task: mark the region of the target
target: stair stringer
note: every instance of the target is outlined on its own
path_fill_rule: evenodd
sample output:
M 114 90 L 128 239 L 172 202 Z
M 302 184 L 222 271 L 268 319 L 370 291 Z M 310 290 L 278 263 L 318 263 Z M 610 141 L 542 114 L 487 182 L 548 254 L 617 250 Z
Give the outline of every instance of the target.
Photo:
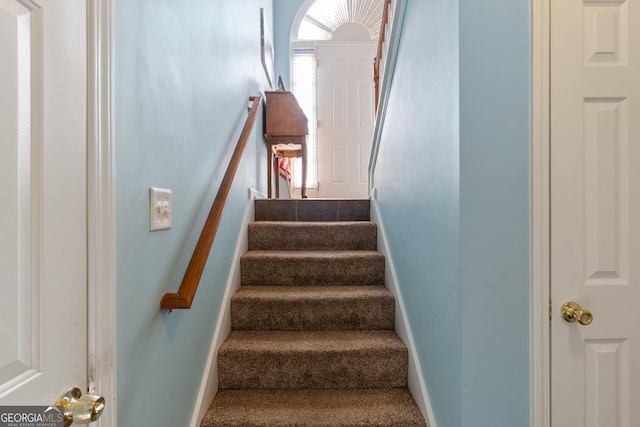
M 388 245 L 383 222 L 381 218 L 376 200 L 372 197 L 371 202 L 371 221 L 375 222 L 378 228 L 377 237 L 377 250 L 385 255 L 385 283 L 390 292 L 394 295 L 396 304 L 395 331 L 408 349 L 408 387 L 411 392 L 418 407 L 426 420 L 429 427 L 436 427 L 435 419 L 420 364 L 419 364 L 411 327 L 408 321 L 404 304 L 401 292 L 399 291 L 397 278 L 392 257 L 388 250 Z
M 255 214 L 255 206 L 254 199 L 266 196 L 253 189 L 249 189 L 249 196 L 242 221 L 229 276 L 211 344 L 210 349 L 192 416 L 190 427 L 199 427 L 206 413 L 218 390 L 217 352 L 231 330 L 230 298 L 239 287 L 241 283 L 240 274 L 240 257 L 248 250 L 248 224 L 254 220 Z

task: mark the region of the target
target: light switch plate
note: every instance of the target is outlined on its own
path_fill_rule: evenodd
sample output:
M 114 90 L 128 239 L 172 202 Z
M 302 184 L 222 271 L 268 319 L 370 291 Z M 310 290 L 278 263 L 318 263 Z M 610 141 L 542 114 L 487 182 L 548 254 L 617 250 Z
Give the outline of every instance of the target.
M 170 229 L 172 225 L 172 204 L 171 191 L 172 190 L 152 187 L 150 189 L 150 231 L 154 231 Z

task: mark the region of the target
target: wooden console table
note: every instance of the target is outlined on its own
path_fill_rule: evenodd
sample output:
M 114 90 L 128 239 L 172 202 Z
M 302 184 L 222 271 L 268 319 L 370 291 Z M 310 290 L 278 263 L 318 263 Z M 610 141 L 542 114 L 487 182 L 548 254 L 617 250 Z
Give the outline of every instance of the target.
M 279 144 L 292 144 L 300 146 L 300 156 L 302 160 L 302 173 L 301 194 L 302 198 L 306 198 L 307 154 L 306 137 L 308 133 L 308 120 L 298 103 L 294 95 L 288 91 L 265 91 L 266 101 L 266 129 L 265 136 L 267 144 L 268 198 L 272 198 L 272 177 L 275 173 L 276 186 L 279 190 L 279 176 L 277 162 L 277 152 L 272 148 Z

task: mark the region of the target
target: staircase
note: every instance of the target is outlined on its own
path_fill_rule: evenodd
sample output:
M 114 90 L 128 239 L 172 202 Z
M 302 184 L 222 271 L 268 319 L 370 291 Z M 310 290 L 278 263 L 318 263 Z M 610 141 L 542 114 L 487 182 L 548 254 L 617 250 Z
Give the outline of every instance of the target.
M 218 351 L 219 391 L 201 425 L 205 427 L 230 426 L 426 426 L 425 422 L 407 388 L 408 351 L 394 332 L 394 297 L 384 286 L 384 256 L 376 250 L 376 224 L 369 221 L 369 200 L 256 200 L 256 221 L 248 225 L 249 250 L 241 258 L 241 286 L 231 299 L 232 331 Z

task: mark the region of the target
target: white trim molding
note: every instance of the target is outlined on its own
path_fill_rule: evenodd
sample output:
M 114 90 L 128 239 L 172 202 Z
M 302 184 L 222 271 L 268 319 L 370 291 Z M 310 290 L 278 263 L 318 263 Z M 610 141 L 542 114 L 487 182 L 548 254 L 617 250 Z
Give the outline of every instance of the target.
M 551 402 L 550 379 L 550 335 L 549 331 L 550 271 L 550 146 L 550 130 L 549 126 L 550 102 L 550 0 L 532 0 L 531 65 L 531 124 L 531 268 L 530 291 L 531 309 L 530 332 L 531 341 L 530 378 L 531 385 L 530 422 L 531 427 L 548 427 L 550 423 L 550 406 Z
M 106 401 L 104 412 L 98 422 L 99 426 L 117 426 L 116 385 L 115 249 L 115 183 L 113 127 L 113 33 L 113 0 L 87 0 L 87 110 L 88 226 L 88 392 L 102 395 Z
M 317 0 L 305 0 L 299 7 L 297 12 L 294 18 L 291 26 L 289 39 L 290 41 L 289 45 L 294 42 L 298 42 L 297 33 L 299 29 L 301 23 L 304 17 L 310 8 Z

